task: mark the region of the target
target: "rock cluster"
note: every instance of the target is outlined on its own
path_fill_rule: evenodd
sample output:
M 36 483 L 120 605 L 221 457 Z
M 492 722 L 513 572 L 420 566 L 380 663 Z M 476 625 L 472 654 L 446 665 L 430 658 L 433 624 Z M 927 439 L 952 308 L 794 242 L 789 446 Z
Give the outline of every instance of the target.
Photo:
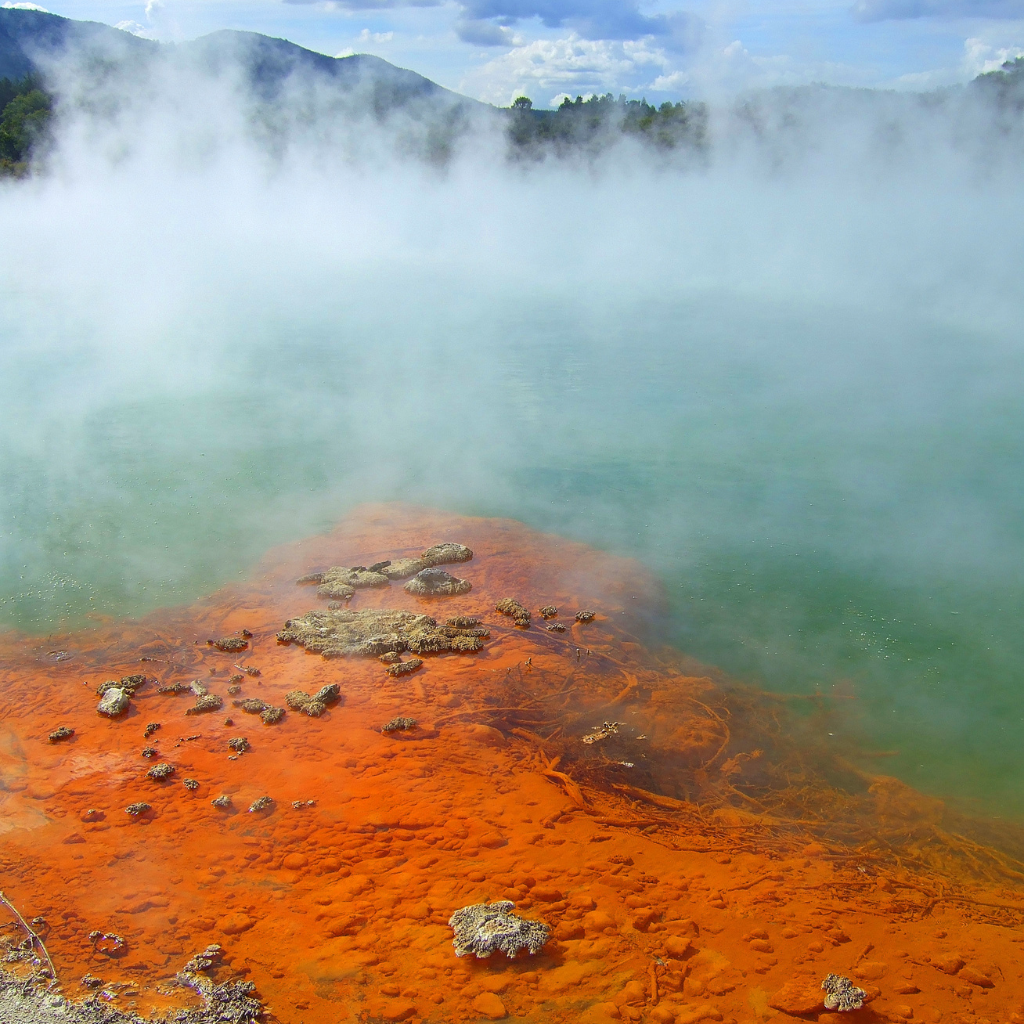
M 135 694 L 136 690 L 146 682 L 146 676 L 139 674 L 124 677 L 120 680 L 107 680 L 97 688 L 96 693 L 102 698 L 96 708 L 98 712 L 109 717 L 117 717 L 128 709 L 131 697 Z
M 229 1021 L 233 1024 L 248 1024 L 261 1018 L 263 1009 L 258 999 L 254 998 L 255 983 L 250 981 L 231 981 L 215 984 L 203 973 L 220 964 L 224 954 L 223 948 L 217 944 L 211 944 L 202 952 L 192 957 L 177 976 L 179 983 L 192 989 L 202 997 L 210 1020 Z
M 515 625 L 524 629 L 529 627 L 531 618 L 530 612 L 517 600 L 512 598 L 505 598 L 497 603 L 496 610 L 500 613 L 513 618 Z
M 520 950 L 527 949 L 530 954 L 535 954 L 545 945 L 550 933 L 550 928 L 545 922 L 521 918 L 512 912 L 514 903 L 509 900 L 468 906 L 456 911 L 448 921 L 454 932 L 453 944 L 458 957 L 474 954 L 477 958 L 487 958 L 495 951 L 503 952 L 510 958 L 515 958 Z
M 247 713 L 260 715 L 264 724 L 275 724 L 284 718 L 285 710 L 271 705 L 257 698 L 249 698 L 232 702 L 237 707 Z
M 336 684 L 329 684 L 318 691 L 315 695 L 311 696 L 300 690 L 291 691 L 286 695 L 285 702 L 292 711 L 300 711 L 311 717 L 318 717 L 331 705 L 337 702 L 340 698 L 340 687 Z
M 358 589 L 388 586 L 391 581 L 405 579 L 440 565 L 456 563 L 471 560 L 474 554 L 467 546 L 454 543 L 441 543 L 426 549 L 419 558 L 408 558 L 381 561 L 370 566 L 334 567 L 321 572 L 307 574 L 299 579 L 297 583 L 314 583 L 318 585 L 318 595 L 325 598 L 340 600 L 349 600 Z

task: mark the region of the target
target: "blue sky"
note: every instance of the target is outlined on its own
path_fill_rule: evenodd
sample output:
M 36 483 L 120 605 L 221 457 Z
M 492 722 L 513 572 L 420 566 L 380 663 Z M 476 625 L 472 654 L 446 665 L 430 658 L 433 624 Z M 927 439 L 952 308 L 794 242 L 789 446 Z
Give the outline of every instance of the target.
M 922 90 L 963 81 L 1024 52 L 1024 0 L 710 0 L 379 0 L 40 0 L 45 9 L 72 18 L 100 21 L 160 40 L 190 39 L 223 27 L 281 36 L 331 56 L 364 51 L 417 71 L 450 88 L 503 106 L 518 94 L 529 95 L 539 107 L 557 103 L 563 95 L 612 92 L 655 101 L 729 94 L 755 87 L 816 82 Z

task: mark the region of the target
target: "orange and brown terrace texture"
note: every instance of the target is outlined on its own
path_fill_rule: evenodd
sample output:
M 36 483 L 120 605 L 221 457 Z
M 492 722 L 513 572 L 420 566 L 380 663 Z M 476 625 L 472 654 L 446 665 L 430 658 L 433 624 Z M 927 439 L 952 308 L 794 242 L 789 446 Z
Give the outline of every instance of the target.
M 84 974 L 101 978 L 118 1006 L 146 1013 L 195 1003 L 173 980 L 188 958 L 214 941 L 227 949 L 215 980 L 251 979 L 270 1019 L 287 1024 L 358 1021 L 673 1021 L 1024 1022 L 1024 891 L 1007 836 L 988 836 L 890 778 L 866 776 L 830 753 L 815 715 L 794 718 L 780 700 L 734 685 L 672 651 L 647 649 L 635 638 L 638 622 L 659 611 L 659 587 L 638 565 L 510 522 L 465 518 L 401 505 L 359 509 L 331 533 L 271 552 L 249 580 L 186 607 L 59 637 L 0 636 L 1 888 L 26 917 L 38 916 L 65 993 L 77 999 Z M 475 556 L 457 567 L 473 589 L 453 597 L 421 598 L 395 584 L 358 590 L 345 607 L 478 619 L 489 634 L 478 651 L 422 653 L 423 667 L 393 676 L 376 656 L 322 657 L 276 639 L 285 622 L 329 603 L 295 581 L 310 573 L 418 555 L 439 541 L 468 544 Z M 461 907 L 492 900 L 513 900 L 517 914 L 549 923 L 552 937 L 537 956 L 456 958 L 448 918 Z M 123 715 L 110 719 L 96 713 L 100 683 L 140 673 L 147 677 Z M 869 994 L 862 1010 L 826 1011 L 820 983 L 831 972 L 849 977 Z M 290 693 L 313 695 L 337 683 L 341 696 L 312 717 Z M 191 681 L 224 700 L 220 710 L 186 716 L 196 701 Z M 273 725 L 235 705 L 244 699 L 286 710 Z M 528 628 L 494 608 L 511 597 L 533 614 Z M 127 940 L 112 956 L 88 936 L 98 931 Z M 229 636 L 247 639 L 246 650 L 222 651 L 206 641 Z M 380 731 L 395 718 L 416 719 L 416 728 Z M 146 775 L 159 762 L 175 768 L 163 782 Z M 250 748 L 238 754 L 227 742 L 241 736 Z M 58 727 L 75 730 L 71 738 L 48 740 Z M 133 817 L 124 808 L 140 802 L 151 809 Z

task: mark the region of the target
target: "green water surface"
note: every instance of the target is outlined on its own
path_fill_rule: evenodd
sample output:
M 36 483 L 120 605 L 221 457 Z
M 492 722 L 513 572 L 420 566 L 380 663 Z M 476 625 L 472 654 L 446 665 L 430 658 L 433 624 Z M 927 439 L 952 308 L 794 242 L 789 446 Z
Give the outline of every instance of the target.
M 127 338 L 129 352 L 106 349 L 101 324 L 54 307 L 43 316 L 38 296 L 9 296 L 0 319 L 0 624 L 40 633 L 76 627 L 96 615 L 132 616 L 203 594 L 245 573 L 269 546 L 325 530 L 358 502 L 403 499 L 474 514 L 507 516 L 643 560 L 663 579 L 671 604 L 666 639 L 737 676 L 782 692 L 833 694 L 835 742 L 858 741 L 884 754 L 869 764 L 986 815 L 1024 816 L 1024 631 L 1024 416 L 1021 356 L 1005 337 L 916 315 L 770 302 L 716 291 L 620 296 L 493 290 L 483 297 L 415 280 L 387 284 L 352 281 L 309 304 L 252 303 L 244 312 L 208 305 Z M 134 363 L 139 351 L 166 352 L 166 362 Z

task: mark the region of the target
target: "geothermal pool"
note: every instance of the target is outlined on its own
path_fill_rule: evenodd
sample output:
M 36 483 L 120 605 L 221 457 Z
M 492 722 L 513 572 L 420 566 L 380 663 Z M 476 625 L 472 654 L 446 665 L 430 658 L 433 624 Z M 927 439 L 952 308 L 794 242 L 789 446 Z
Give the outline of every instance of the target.
M 1024 758 L 1018 697 L 1024 653 L 1018 619 L 1022 594 L 1020 355 L 997 329 L 858 305 L 795 303 L 713 291 L 627 297 L 495 287 L 471 299 L 441 278 L 408 273 L 386 283 L 365 277 L 335 285 L 331 297 L 302 295 L 293 305 L 249 295 L 226 312 L 210 297 L 199 301 L 200 315 L 129 328 L 109 347 L 88 303 L 75 329 L 79 347 L 68 347 L 67 298 L 42 317 L 43 296 L 23 293 L 6 306 L 5 438 L 0 453 L 5 534 L 0 541 L 0 620 L 35 635 L 190 601 L 245 575 L 269 547 L 330 528 L 346 510 L 368 500 L 410 500 L 458 512 L 508 517 L 642 561 L 663 585 L 668 604 L 647 623 L 648 634 L 756 686 L 803 697 L 821 694 L 831 712 L 826 732 L 850 757 L 981 816 L 1021 817 Z

